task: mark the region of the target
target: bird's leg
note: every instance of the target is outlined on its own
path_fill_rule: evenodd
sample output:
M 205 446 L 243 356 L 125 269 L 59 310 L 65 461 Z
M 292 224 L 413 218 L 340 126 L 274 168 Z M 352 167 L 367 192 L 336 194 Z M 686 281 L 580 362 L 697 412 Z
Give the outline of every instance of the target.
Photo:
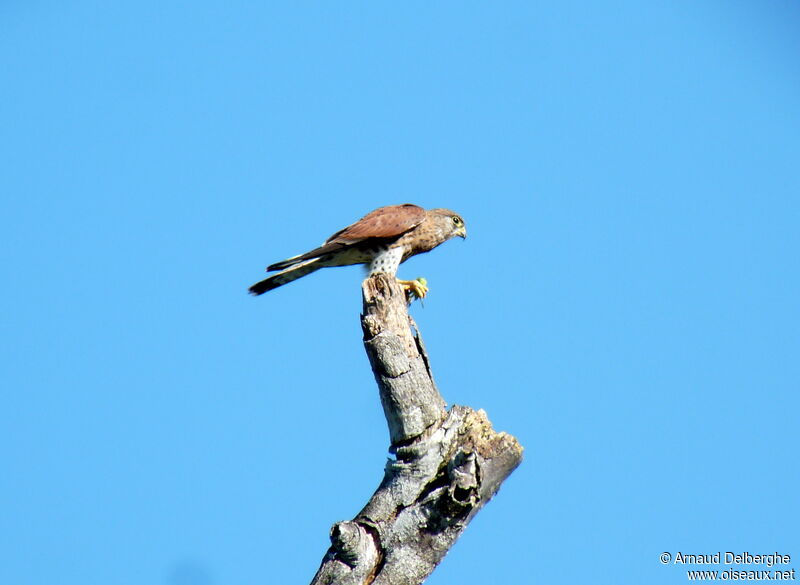
M 429 289 L 428 288 L 426 278 L 420 277 L 411 281 L 397 279 L 398 284 L 402 286 L 405 291 L 414 297 L 421 299 L 424 299 Z

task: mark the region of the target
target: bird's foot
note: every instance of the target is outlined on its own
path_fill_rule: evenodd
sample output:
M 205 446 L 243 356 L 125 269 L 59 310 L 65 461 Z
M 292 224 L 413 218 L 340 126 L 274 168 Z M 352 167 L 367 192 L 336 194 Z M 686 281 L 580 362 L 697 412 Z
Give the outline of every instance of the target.
M 427 281 L 424 277 L 420 277 L 411 281 L 397 279 L 398 284 L 400 284 L 409 296 L 410 300 L 419 299 L 424 299 L 428 291 Z

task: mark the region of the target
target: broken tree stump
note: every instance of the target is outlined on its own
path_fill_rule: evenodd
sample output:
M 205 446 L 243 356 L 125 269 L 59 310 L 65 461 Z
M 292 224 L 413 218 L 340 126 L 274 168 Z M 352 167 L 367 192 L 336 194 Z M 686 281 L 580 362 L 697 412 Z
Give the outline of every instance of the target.
M 390 451 L 396 457 L 386 463 L 384 479 L 367 504 L 353 520 L 336 523 L 331 530 L 331 545 L 311 585 L 419 585 L 436 567 L 476 513 L 488 502 L 511 472 L 522 462 L 522 448 L 513 436 L 493 430 L 484 411 L 456 405 L 448 409 L 433 380 L 429 359 L 417 327 L 408 314 L 406 293 L 391 275 L 374 274 L 362 283 L 364 345 L 379 388 L 380 397 L 389 428 Z

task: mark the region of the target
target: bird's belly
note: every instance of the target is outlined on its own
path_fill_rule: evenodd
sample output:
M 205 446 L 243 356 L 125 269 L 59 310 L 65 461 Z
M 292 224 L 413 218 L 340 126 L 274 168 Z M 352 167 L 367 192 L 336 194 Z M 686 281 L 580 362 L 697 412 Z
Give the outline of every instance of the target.
M 369 269 L 370 274 L 381 272 L 395 275 L 399 266 L 403 258 L 404 248 L 401 246 L 386 248 L 379 251 L 370 262 Z

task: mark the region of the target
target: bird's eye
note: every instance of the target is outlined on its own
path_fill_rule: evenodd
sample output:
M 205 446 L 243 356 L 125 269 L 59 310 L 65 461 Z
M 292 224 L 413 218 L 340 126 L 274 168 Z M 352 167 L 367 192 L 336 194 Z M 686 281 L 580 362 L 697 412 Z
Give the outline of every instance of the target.
M 453 216 L 453 222 L 456 226 L 460 226 L 464 223 L 463 222 L 461 218 L 457 216 Z

